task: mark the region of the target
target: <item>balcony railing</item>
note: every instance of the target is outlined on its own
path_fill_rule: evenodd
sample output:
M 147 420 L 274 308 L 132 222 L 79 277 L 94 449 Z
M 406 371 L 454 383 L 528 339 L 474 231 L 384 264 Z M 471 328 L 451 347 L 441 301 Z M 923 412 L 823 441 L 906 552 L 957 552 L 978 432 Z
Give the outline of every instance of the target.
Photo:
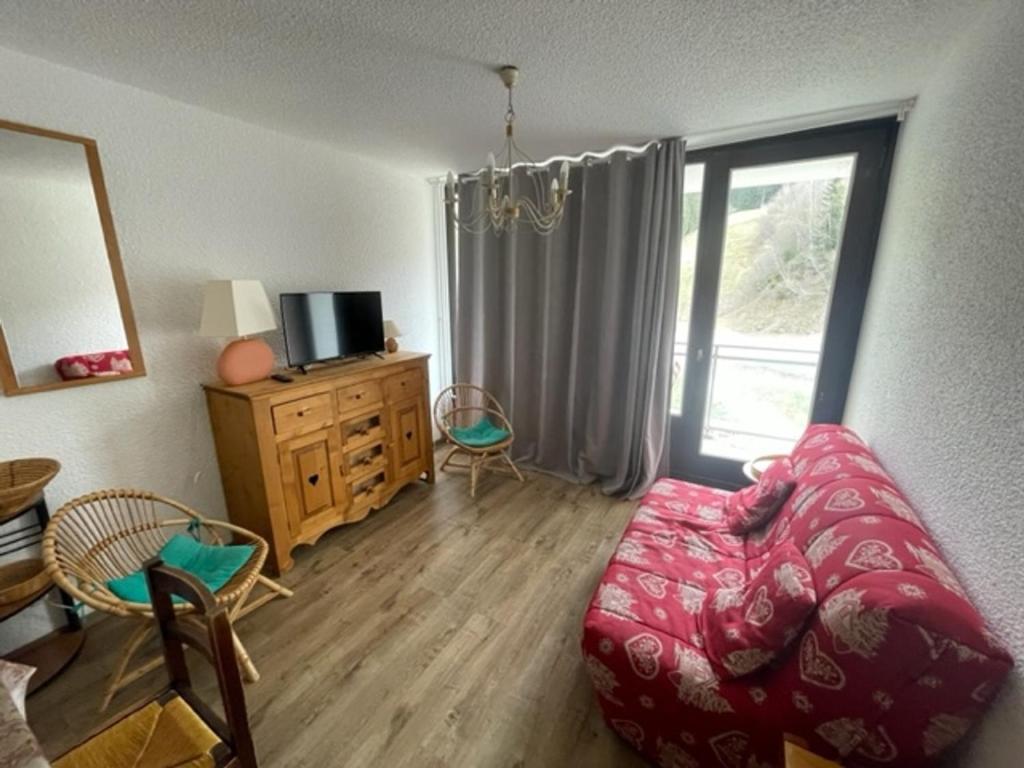
M 795 440 L 793 435 L 771 430 L 745 429 L 716 420 L 713 407 L 716 387 L 720 374 L 720 363 L 738 363 L 746 366 L 763 368 L 778 374 L 789 375 L 810 371 L 812 376 L 819 363 L 820 351 L 816 349 L 776 346 L 764 346 L 729 343 L 721 343 L 712 345 L 709 377 L 708 398 L 704 412 L 702 431 L 705 439 L 712 439 L 723 434 L 784 442 Z M 673 371 L 674 381 L 681 382 L 688 350 L 686 342 L 677 342 L 674 349 Z M 679 414 L 682 403 L 680 385 L 674 392 L 673 413 Z M 807 387 L 793 386 L 794 390 L 807 390 L 808 404 L 812 394 Z

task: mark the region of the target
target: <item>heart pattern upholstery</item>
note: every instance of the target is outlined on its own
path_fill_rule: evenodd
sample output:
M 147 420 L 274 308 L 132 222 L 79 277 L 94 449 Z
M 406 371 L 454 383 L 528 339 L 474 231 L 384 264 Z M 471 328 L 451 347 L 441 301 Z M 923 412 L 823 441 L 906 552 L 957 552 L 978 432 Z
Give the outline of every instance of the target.
M 783 768 L 780 733 L 783 729 L 805 740 L 815 752 L 853 766 L 921 766 L 935 764 L 967 731 L 996 695 L 1014 662 L 987 627 L 921 520 L 872 451 L 851 430 L 835 425 L 812 425 L 788 457 L 795 484 L 768 523 L 739 534 L 729 528 L 728 493 L 669 479 L 659 480 L 641 502 L 587 610 L 581 646 L 604 719 L 628 743 L 654 764 L 674 767 Z M 806 613 L 790 612 L 811 594 Z
M 800 679 L 813 685 L 832 690 L 842 690 L 846 684 L 845 673 L 840 665 L 820 649 L 817 637 L 813 631 L 806 632 L 800 647 L 799 665 Z
M 795 628 L 801 627 L 816 604 L 816 595 L 805 559 L 796 547 L 788 542 L 781 546 L 762 564 L 744 587 L 720 588 L 706 603 L 700 620 L 705 652 L 722 677 L 738 677 L 749 674 L 785 653 L 790 642 L 795 639 Z M 721 599 L 721 593 L 728 593 L 728 599 Z M 797 577 L 796 573 L 806 574 L 806 578 Z

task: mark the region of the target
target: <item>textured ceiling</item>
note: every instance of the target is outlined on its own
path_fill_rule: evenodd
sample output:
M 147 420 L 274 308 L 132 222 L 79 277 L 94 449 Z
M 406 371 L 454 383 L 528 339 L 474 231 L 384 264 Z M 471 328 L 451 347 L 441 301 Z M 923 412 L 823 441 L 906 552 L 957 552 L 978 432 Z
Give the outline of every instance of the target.
M 977 3 L 954 0 L 503 0 L 406 1 L 384 0 L 216 0 L 0 0 L 0 45 L 284 131 L 331 143 L 359 153 L 390 157 L 424 173 L 479 166 L 483 155 L 500 144 L 504 94 L 493 67 L 513 62 L 523 70 L 516 101 L 523 146 L 537 158 L 675 134 L 692 134 L 915 95 L 955 34 L 977 14 Z

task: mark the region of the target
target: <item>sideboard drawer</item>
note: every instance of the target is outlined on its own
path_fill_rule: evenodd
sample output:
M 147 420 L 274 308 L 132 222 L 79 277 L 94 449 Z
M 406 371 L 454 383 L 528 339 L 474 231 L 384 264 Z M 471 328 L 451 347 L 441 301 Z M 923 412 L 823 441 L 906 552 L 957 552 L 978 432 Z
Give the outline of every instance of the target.
M 381 387 L 378 381 L 370 380 L 338 389 L 338 409 L 341 414 L 357 411 L 370 406 L 379 405 L 383 399 Z
M 353 508 L 358 509 L 379 503 L 380 495 L 387 481 L 386 471 L 382 469 L 377 472 L 349 484 Z
M 345 454 L 345 473 L 351 483 L 367 475 L 378 472 L 387 467 L 387 451 L 383 442 L 378 442 L 367 447 Z
M 410 369 L 398 374 L 392 375 L 386 378 L 385 383 L 386 392 L 389 402 L 394 402 L 409 397 L 419 395 L 423 387 L 423 375 L 421 369 Z
M 378 412 L 359 418 L 350 419 L 341 425 L 343 448 L 346 452 L 358 450 L 375 443 L 381 442 L 386 438 L 387 433 L 382 414 Z
M 323 394 L 303 398 L 272 407 L 272 411 L 275 433 L 281 435 L 297 433 L 329 426 L 333 423 L 333 416 L 331 398 L 330 394 Z

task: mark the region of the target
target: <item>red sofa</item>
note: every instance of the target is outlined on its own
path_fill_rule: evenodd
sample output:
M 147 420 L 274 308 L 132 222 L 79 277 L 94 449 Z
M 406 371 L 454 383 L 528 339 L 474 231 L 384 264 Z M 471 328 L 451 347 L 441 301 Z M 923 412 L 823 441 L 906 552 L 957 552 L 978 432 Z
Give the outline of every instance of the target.
M 764 527 L 741 537 L 723 527 L 726 492 L 668 479 L 658 481 L 640 504 L 600 582 L 585 616 L 582 649 L 604 718 L 617 733 L 651 761 L 665 768 L 761 768 L 782 766 L 782 733 L 803 738 L 815 752 L 850 766 L 912 766 L 933 764 L 978 719 L 1012 667 L 1012 658 L 990 632 L 916 514 L 870 450 L 851 430 L 833 424 L 810 426 L 790 455 L 797 484 L 778 513 Z M 704 650 L 702 607 L 707 596 L 718 588 L 743 585 L 771 554 L 788 541 L 797 546 L 813 578 L 816 606 L 772 664 L 734 679 L 717 672 Z

